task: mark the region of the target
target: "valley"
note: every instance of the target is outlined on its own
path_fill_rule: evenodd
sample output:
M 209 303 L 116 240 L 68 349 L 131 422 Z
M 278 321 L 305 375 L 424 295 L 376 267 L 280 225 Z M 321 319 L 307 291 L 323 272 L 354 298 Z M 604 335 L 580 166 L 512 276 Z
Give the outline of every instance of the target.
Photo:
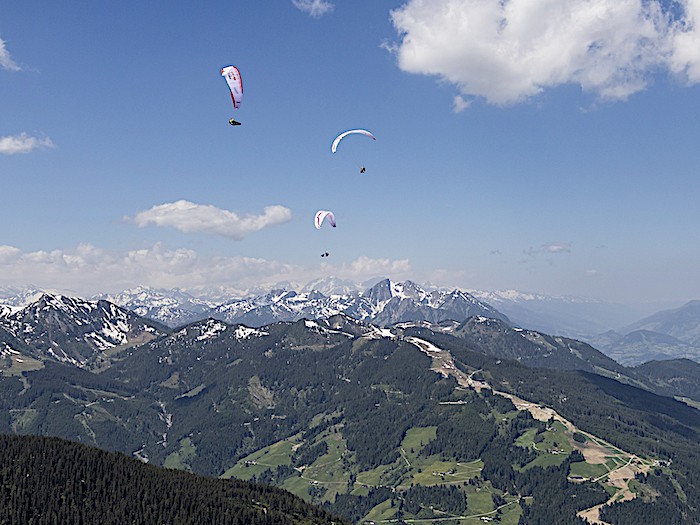
M 473 512 L 457 515 L 431 505 L 431 517 L 410 516 L 397 513 L 396 504 L 387 503 L 388 499 L 377 504 L 363 517 L 362 522 L 395 523 L 400 520 L 409 523 L 432 523 L 446 522 L 464 524 L 492 521 L 496 523 L 517 523 L 520 516 L 520 496 L 503 493 L 481 478 L 484 461 L 477 459 L 466 463 L 454 460 L 446 461 L 434 456 L 421 455 L 425 445 L 436 438 L 437 426 L 409 428 L 399 447 L 400 455 L 391 465 L 383 465 L 371 470 L 357 472 L 353 465 L 353 455 L 342 436 L 343 425 L 339 424 L 316 436 L 315 446 L 325 442 L 327 452 L 311 464 L 293 468 L 298 474 L 286 479 L 280 486 L 302 497 L 320 495 L 316 501 L 333 501 L 338 495 L 346 492 L 358 496 L 367 496 L 371 490 L 390 488 L 392 498 L 398 498 L 413 486 L 434 487 L 465 486 L 467 506 Z M 405 339 L 431 358 L 430 369 L 446 377 L 454 377 L 459 388 L 479 392 L 485 390 L 509 400 L 517 410 L 527 412 L 533 419 L 547 424 L 545 430 L 529 429 L 518 438 L 515 445 L 534 450 L 537 456 L 521 469 L 559 465 L 575 449 L 583 455 L 584 461 L 572 464 L 568 478 L 575 483 L 590 481 L 601 484 L 609 494 L 607 501 L 577 512 L 590 523 L 605 524 L 598 515 L 603 505 L 635 498 L 638 494 L 631 489 L 637 476 L 658 465 L 658 461 L 639 457 L 581 430 L 550 408 L 526 401 L 512 394 L 493 389 L 487 382 L 473 378 L 480 370 L 464 372 L 457 367 L 451 354 L 426 340 L 410 336 Z M 294 452 L 305 444 L 302 435 L 298 434 L 242 458 L 235 466 L 224 473 L 224 477 L 244 479 L 265 479 L 264 473 L 291 467 L 294 463 Z M 467 402 L 465 400 L 439 402 L 457 407 Z M 502 499 L 503 503 L 496 505 L 494 499 Z M 511 412 L 501 417 L 514 417 Z M 576 433 L 580 441 L 573 439 Z

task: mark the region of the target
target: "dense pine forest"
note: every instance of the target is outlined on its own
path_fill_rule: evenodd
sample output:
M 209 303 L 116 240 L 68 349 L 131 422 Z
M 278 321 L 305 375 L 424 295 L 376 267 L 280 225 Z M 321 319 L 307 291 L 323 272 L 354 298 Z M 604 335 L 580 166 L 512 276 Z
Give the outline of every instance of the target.
M 347 523 L 281 489 L 235 480 L 225 480 L 200 476 L 180 471 L 160 468 L 144 464 L 121 454 L 108 452 L 56 438 L 0 435 L 0 525 L 57 525 L 61 524 L 88 525 L 160 524 L 185 525 L 223 524 L 228 525 L 293 525 L 342 524 Z

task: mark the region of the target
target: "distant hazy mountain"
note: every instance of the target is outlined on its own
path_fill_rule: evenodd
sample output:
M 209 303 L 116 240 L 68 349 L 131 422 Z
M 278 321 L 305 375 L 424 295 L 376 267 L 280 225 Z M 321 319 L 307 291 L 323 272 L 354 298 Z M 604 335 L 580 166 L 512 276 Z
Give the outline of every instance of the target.
M 94 297 L 97 299 L 104 299 L 136 313 L 140 316 L 153 319 L 171 327 L 186 324 L 203 318 L 217 303 L 212 302 L 197 298 L 188 293 L 177 289 L 171 290 L 154 289 L 147 287 L 136 287 L 117 294 L 105 294 Z
M 592 345 L 603 350 L 606 354 L 620 363 L 627 366 L 634 366 L 652 360 L 659 361 L 667 359 L 673 359 L 686 358 L 700 361 L 700 347 L 689 344 L 669 335 L 648 330 L 636 330 L 624 335 L 614 332 L 607 332 L 590 340 Z
M 468 290 L 471 295 L 493 306 L 510 318 L 516 325 L 548 333 L 581 339 L 585 339 L 630 322 L 639 317 L 639 313 L 627 306 L 608 303 L 592 299 L 567 296 L 554 297 L 541 294 L 507 290 L 490 292 L 486 291 Z
M 0 304 L 9 307 L 23 307 L 37 300 L 45 292 L 41 290 L 31 287 L 0 287 Z
M 303 293 L 315 291 L 320 292 L 326 296 L 335 295 L 350 295 L 358 293 L 364 289 L 361 285 L 356 284 L 351 281 L 330 276 L 312 281 L 303 286 L 299 291 Z
M 619 331 L 626 333 L 638 330 L 646 330 L 668 335 L 694 346 L 700 346 L 700 300 L 693 300 L 678 308 L 661 311 L 627 326 Z
M 636 365 L 653 360 L 688 358 L 700 362 L 700 301 L 691 301 L 678 308 L 661 311 L 617 330 L 609 331 L 587 339 L 592 344 L 619 362 L 626 365 Z

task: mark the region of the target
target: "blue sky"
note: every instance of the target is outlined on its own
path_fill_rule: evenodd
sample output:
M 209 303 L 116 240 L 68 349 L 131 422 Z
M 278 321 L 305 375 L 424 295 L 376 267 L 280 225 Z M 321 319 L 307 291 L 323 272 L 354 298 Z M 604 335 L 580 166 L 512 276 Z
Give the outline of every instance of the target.
M 700 90 L 700 0 L 663 4 L 633 0 L 364 0 L 353 2 L 306 0 L 178 2 L 59 2 L 10 0 L 0 12 L 0 286 L 33 285 L 86 295 L 142 285 L 196 289 L 220 286 L 241 289 L 283 281 L 302 283 L 331 274 L 357 282 L 380 276 L 483 290 L 515 289 L 557 295 L 580 295 L 626 304 L 682 302 L 700 297 L 700 155 L 698 145 Z M 242 107 L 234 112 L 220 68 L 231 63 L 240 69 L 245 92 Z M 369 128 L 378 140 L 349 136 L 332 155 L 329 144 L 338 133 L 351 128 Z M 333 210 L 338 228 L 318 231 L 312 225 L 318 209 Z M 231 116 L 244 124 L 230 127 Z

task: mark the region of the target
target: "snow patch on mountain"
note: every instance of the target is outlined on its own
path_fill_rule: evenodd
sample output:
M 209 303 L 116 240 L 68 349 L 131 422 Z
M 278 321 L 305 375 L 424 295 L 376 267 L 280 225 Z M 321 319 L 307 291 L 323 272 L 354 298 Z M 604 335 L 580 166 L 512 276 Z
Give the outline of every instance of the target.
M 384 338 L 392 340 L 396 339 L 398 336 L 394 333 L 393 333 L 391 329 L 387 328 L 383 328 L 372 326 L 372 330 L 363 336 L 363 337 L 371 339 L 380 339 Z
M 14 356 L 20 355 L 20 352 L 12 348 L 8 343 L 4 342 L 0 342 L 0 359 L 2 359 Z
M 342 330 L 336 330 L 320 324 L 319 322 L 313 320 L 309 320 L 305 319 L 304 324 L 307 329 L 316 333 L 325 335 L 326 334 L 338 334 L 352 338 L 356 336 L 351 333 L 346 332 Z
M 196 339 L 197 341 L 201 341 L 217 337 L 225 331 L 227 330 L 228 326 L 222 322 L 210 319 L 201 327 L 201 331 L 200 335 Z
M 242 325 L 237 326 L 234 332 L 234 337 L 238 340 L 249 339 L 247 338 L 268 336 L 270 332 L 268 332 L 254 328 L 252 328 Z

